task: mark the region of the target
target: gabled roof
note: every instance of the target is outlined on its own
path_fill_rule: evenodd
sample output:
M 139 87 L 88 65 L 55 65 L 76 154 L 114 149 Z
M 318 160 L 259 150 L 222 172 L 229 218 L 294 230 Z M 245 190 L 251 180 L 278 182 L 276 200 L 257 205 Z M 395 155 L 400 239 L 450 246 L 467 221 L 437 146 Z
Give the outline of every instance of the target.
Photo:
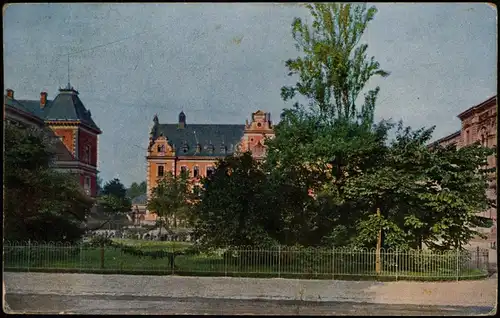
M 45 107 L 41 109 L 39 100 L 19 100 L 19 102 L 27 108 L 30 112 L 47 121 L 54 120 L 52 121 L 78 120 L 83 124 L 100 132 L 99 128 L 92 119 L 90 111 L 87 110 L 78 96 L 78 92 L 72 88 L 59 89 L 59 93 L 54 100 L 47 100 Z
M 15 112 L 22 115 L 24 117 L 28 118 L 39 125 L 43 125 L 44 123 L 43 119 L 36 115 L 31 112 L 29 108 L 22 104 L 17 100 L 6 96 L 5 94 L 4 96 L 4 104 L 6 107 L 6 109 L 11 109 Z
M 237 145 L 240 141 L 244 134 L 245 125 L 223 124 L 187 124 L 182 128 L 177 124 L 158 124 L 153 127 L 153 139 L 156 139 L 161 134 L 167 138 L 172 146 L 175 146 L 177 156 L 223 156 L 235 153 Z M 198 142 L 201 146 L 201 152 L 196 151 Z M 185 152 L 184 144 L 188 146 Z M 213 147 L 213 152 L 208 148 Z M 227 151 L 224 152 L 224 146 Z

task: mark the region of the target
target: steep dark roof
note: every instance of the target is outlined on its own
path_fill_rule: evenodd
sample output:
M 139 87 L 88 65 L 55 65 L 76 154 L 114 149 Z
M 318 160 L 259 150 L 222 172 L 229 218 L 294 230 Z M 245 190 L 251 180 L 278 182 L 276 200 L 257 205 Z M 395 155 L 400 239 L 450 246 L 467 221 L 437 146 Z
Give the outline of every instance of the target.
M 87 110 L 78 96 L 78 92 L 72 89 L 59 89 L 60 92 L 54 100 L 48 100 L 44 108 L 40 108 L 40 100 L 19 100 L 19 102 L 27 108 L 33 114 L 46 120 L 79 120 L 84 124 L 92 128 L 101 131 L 92 119 L 90 111 Z
M 176 147 L 176 155 L 183 156 L 223 156 L 231 154 L 236 150 L 236 146 L 240 141 L 244 133 L 245 125 L 223 124 L 187 124 L 181 129 L 178 124 L 157 124 L 153 129 L 153 138 L 157 138 L 161 134 L 168 138 L 170 144 Z M 198 142 L 201 146 L 201 152 L 196 151 Z M 184 148 L 184 143 L 188 146 L 186 152 Z M 209 148 L 211 146 L 214 148 L 212 153 Z M 222 147 L 226 147 L 226 152 L 223 151 Z

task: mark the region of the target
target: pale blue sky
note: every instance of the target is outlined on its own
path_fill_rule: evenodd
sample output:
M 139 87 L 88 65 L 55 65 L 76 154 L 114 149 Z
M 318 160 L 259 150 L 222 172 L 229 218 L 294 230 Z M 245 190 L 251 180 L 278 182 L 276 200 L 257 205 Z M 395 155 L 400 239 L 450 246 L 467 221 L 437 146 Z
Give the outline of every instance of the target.
M 285 60 L 298 54 L 294 47 L 290 26 L 294 17 L 308 17 L 308 12 L 297 5 L 236 3 L 164 4 L 14 4 L 6 8 L 4 14 L 4 80 L 6 87 L 14 89 L 17 99 L 38 99 L 40 91 L 47 91 L 51 100 L 57 93 L 57 89 L 67 84 L 67 58 L 61 55 L 124 39 L 118 42 L 71 56 L 71 83 L 80 93 L 80 97 L 103 132 L 99 142 L 99 170 L 104 181 L 118 176 L 127 186 L 132 182 L 145 180 L 146 167 L 145 158 L 149 130 L 154 114 L 158 113 L 161 122 L 175 122 L 181 109 L 187 114 L 187 123 L 244 123 L 252 111 L 259 109 L 270 111 L 274 120 L 278 119 L 282 109 L 289 105 L 280 100 L 280 87 L 292 81 L 286 75 Z M 449 3 L 395 4 L 376 4 L 379 11 L 362 40 L 369 44 L 369 54 L 375 56 L 384 68 L 392 73 L 388 78 L 373 80 L 369 86 L 380 85 L 381 91 L 376 113 L 377 119 L 403 119 L 406 124 L 416 127 L 436 125 L 435 139 L 460 129 L 458 113 L 496 94 L 497 84 L 497 25 L 496 10 L 486 4 Z

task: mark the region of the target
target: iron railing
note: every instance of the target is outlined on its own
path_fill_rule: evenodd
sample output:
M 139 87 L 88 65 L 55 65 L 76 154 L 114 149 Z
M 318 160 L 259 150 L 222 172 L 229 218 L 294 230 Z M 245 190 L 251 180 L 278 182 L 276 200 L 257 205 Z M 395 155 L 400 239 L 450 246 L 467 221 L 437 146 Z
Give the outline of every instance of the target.
M 427 250 L 381 250 L 379 254 L 374 250 L 339 248 L 304 248 L 278 247 L 271 249 L 248 248 L 226 249 L 217 249 L 210 252 L 197 252 L 187 244 L 174 243 L 166 248 L 156 248 L 137 245 L 131 249 L 120 247 L 94 247 L 85 243 L 74 245 L 56 243 L 4 242 L 4 270 L 9 271 L 91 272 L 162 274 L 227 276 L 283 277 L 337 279 L 360 279 L 374 277 L 392 279 L 418 279 L 455 280 L 484 277 L 488 274 L 488 249 L 458 250 L 439 252 Z

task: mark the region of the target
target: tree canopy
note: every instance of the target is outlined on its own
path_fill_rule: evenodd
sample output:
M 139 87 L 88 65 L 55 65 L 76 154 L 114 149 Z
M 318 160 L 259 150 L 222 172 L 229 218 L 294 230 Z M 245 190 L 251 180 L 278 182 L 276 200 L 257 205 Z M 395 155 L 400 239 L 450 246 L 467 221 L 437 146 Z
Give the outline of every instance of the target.
M 285 62 L 290 75 L 299 80 L 295 85 L 282 87 L 283 101 L 292 101 L 299 95 L 305 97 L 306 105 L 296 101 L 292 107 L 283 111 L 280 122 L 274 127 L 275 138 L 266 140 L 267 152 L 263 163 L 256 162 L 249 154 L 235 155 L 219 161 L 213 175 L 203 181 L 204 188 L 196 210 L 198 219 L 195 230 L 199 242 L 206 246 L 264 245 L 275 244 L 314 246 L 322 245 L 374 247 L 380 230 L 383 234 L 383 246 L 398 248 L 420 248 L 424 243 L 434 249 L 449 249 L 463 246 L 474 236 L 479 234 L 476 229 L 486 223 L 475 214 L 488 206 L 485 164 L 487 156 L 495 152 L 476 144 L 458 149 L 451 147 L 428 147 L 434 127 L 414 129 L 385 120 L 375 123 L 375 108 L 380 87 L 369 89 L 366 84 L 375 76 L 388 76 L 375 59 L 367 56 L 367 45 L 360 43 L 363 34 L 377 13 L 374 7 L 367 8 L 364 4 L 306 4 L 312 17 L 312 24 L 307 24 L 297 17 L 292 24 L 292 35 L 302 56 Z M 394 140 L 389 140 L 389 132 L 395 129 Z M 358 98 L 363 92 L 365 100 L 358 105 Z
M 54 156 L 51 138 L 42 130 L 34 128 L 24 128 L 5 121 L 5 152 L 4 189 L 5 193 L 4 214 L 4 238 L 12 240 L 67 241 L 74 241 L 80 238 L 83 233 L 83 223 L 94 203 L 93 199 L 86 195 L 74 175 L 58 172 L 52 168 L 52 161 Z

